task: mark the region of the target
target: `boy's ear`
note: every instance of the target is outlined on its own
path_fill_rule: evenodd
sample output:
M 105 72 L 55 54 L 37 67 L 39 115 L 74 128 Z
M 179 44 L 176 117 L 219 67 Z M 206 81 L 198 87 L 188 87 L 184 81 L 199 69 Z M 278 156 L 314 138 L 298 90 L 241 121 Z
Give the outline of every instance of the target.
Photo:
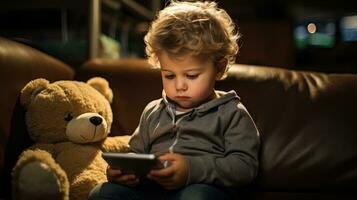
M 216 80 L 220 80 L 224 78 L 225 78 L 225 74 L 228 63 L 228 60 L 225 58 L 223 58 L 215 63 L 217 71 Z

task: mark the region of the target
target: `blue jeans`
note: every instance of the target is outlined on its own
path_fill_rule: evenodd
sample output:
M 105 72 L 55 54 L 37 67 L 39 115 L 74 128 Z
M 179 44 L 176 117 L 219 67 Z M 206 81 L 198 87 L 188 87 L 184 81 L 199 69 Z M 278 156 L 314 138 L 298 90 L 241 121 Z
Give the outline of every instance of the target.
M 89 195 L 89 200 L 142 200 L 146 199 L 155 200 L 227 200 L 231 199 L 229 193 L 222 189 L 211 185 L 203 184 L 195 184 L 189 185 L 181 189 L 177 190 L 166 190 L 160 186 L 156 184 L 142 184 L 136 187 L 130 187 L 108 182 L 96 186 Z

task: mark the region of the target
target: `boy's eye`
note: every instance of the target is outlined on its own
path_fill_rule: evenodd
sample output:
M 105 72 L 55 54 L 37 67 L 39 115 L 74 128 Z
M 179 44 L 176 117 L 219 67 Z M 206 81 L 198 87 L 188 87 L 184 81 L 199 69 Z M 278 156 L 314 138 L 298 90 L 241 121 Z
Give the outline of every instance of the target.
M 195 79 L 200 75 L 198 74 L 188 74 L 185 76 L 189 79 Z
M 175 75 L 165 75 L 164 77 L 167 79 L 171 80 L 175 78 Z

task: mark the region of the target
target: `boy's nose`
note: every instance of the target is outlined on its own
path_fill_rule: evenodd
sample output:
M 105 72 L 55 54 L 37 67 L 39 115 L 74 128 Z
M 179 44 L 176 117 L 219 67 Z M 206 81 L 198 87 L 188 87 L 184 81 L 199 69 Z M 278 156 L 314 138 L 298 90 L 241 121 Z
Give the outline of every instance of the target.
M 187 90 L 187 85 L 185 81 L 180 79 L 177 79 L 175 83 L 176 90 L 180 91 L 185 90 Z

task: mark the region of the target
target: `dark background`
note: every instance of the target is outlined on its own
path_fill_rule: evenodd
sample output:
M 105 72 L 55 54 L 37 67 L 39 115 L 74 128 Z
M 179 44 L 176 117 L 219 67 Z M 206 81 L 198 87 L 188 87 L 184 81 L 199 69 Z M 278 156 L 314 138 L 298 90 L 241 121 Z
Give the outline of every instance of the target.
M 239 42 L 241 49 L 237 58 L 237 63 L 272 66 L 291 69 L 321 71 L 331 73 L 357 73 L 357 41 L 346 41 L 343 37 L 341 26 L 345 16 L 357 16 L 357 0 L 341 0 L 337 1 L 325 0 L 223 0 L 216 2 L 229 13 L 238 27 L 242 37 Z M 88 9 L 90 1 L 84 0 L 71 1 L 67 0 L 34 0 L 30 1 L 18 0 L 3 0 L 0 4 L 0 36 L 10 38 L 28 44 L 62 60 L 75 68 L 80 66 L 88 57 L 88 40 L 89 30 Z M 110 37 L 120 45 L 120 58 L 135 57 L 144 57 L 144 47 L 142 39 L 151 20 L 123 5 L 116 10 L 102 4 L 102 33 Z M 297 26 L 303 33 L 309 23 L 314 23 L 317 27 L 316 34 L 307 34 L 304 40 L 297 41 Z M 149 1 L 139 0 L 135 2 L 150 9 Z M 317 36 L 317 43 L 310 39 L 318 35 L 320 33 L 329 40 L 320 40 Z M 161 1 L 162 8 L 166 1 Z M 65 21 L 66 29 L 62 28 Z

